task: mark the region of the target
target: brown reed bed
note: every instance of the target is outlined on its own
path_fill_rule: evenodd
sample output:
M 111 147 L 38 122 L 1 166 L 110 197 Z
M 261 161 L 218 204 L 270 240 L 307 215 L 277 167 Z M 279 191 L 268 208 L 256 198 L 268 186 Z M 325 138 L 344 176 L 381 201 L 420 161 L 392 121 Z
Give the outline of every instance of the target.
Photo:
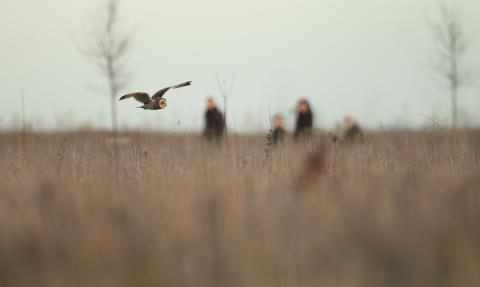
M 364 142 L 352 145 L 335 144 L 322 135 L 300 144 L 286 143 L 269 151 L 269 159 L 265 161 L 265 139 L 261 136 L 230 136 L 228 145 L 210 146 L 196 135 L 123 133 L 115 143 L 108 133 L 86 131 L 60 134 L 0 134 L 0 286 L 341 286 L 480 286 L 480 133 L 473 131 L 452 132 L 436 130 L 419 132 L 387 132 L 369 135 Z M 296 192 L 303 183 L 309 192 Z

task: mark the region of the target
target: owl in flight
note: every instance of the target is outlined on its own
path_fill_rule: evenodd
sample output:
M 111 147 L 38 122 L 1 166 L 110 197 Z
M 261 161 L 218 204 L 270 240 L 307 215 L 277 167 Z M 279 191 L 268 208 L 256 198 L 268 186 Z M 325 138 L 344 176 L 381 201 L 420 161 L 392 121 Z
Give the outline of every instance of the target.
M 167 105 L 167 101 L 164 97 L 165 93 L 171 89 L 179 88 L 191 85 L 191 81 L 187 82 L 165 88 L 155 93 L 151 98 L 148 93 L 140 92 L 132 93 L 122 96 L 119 100 L 127 99 L 132 97 L 143 104 L 143 106 L 138 107 L 147 110 L 157 110 L 164 109 Z

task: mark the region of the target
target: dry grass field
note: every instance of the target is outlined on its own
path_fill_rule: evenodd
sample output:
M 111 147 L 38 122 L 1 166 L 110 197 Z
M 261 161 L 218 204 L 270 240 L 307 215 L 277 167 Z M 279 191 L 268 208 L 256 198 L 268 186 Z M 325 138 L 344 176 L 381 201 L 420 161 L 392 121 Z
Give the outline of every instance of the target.
M 480 133 L 475 131 L 453 132 L 436 130 L 417 132 L 386 132 L 369 135 L 365 142 L 349 145 L 332 143 L 327 137 L 319 136 L 304 144 L 289 143 L 271 150 L 266 160 L 264 136 L 230 136 L 223 146 L 208 146 L 198 135 L 121 134 L 115 149 L 110 134 L 90 131 L 58 134 L 0 134 L 0 287 L 59 286 L 119 287 L 126 286 L 215 286 L 224 287 L 247 286 L 321 286 L 338 287 L 361 286 L 480 286 Z

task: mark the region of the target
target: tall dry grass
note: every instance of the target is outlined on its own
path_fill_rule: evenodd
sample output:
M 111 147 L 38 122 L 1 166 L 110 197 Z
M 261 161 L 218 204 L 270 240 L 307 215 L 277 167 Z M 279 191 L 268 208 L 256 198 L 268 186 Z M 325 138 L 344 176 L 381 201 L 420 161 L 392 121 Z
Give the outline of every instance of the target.
M 263 286 L 480 286 L 480 132 L 392 132 L 370 135 L 365 142 L 349 146 L 334 144 L 320 136 L 305 144 L 287 143 L 271 151 L 266 161 L 263 136 L 231 136 L 228 145 L 211 147 L 194 135 L 123 134 L 119 138 L 116 155 L 108 134 L 87 131 L 67 134 L 0 134 L 0 286 Z

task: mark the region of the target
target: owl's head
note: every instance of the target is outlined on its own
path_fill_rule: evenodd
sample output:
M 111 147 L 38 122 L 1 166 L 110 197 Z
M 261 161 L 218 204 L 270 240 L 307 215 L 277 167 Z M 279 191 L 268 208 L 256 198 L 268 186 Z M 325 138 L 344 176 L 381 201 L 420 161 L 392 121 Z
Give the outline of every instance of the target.
M 165 98 L 161 98 L 160 100 L 159 98 L 159 107 L 160 109 L 164 109 L 167 105 L 167 100 Z

